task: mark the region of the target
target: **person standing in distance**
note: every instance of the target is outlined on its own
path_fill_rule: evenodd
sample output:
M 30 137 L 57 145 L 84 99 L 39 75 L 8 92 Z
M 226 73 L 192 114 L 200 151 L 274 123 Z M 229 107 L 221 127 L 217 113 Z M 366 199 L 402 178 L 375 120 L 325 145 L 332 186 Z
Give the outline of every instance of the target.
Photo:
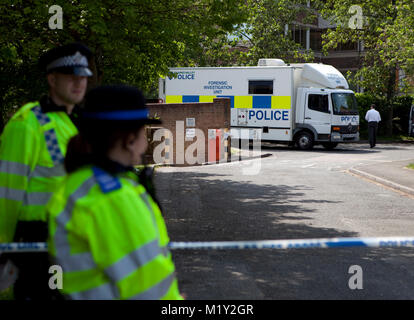
M 133 166 L 140 164 L 147 147 L 144 125 L 161 122 L 149 118 L 143 95 L 137 88 L 123 85 L 97 87 L 86 94 L 85 107 L 79 118 L 79 134 L 69 142 L 65 165 L 68 175 L 59 189 L 52 197 L 47 209 L 49 216 L 49 237 L 48 246 L 51 259 L 63 269 L 63 287 L 60 292 L 67 298 L 77 300 L 148 299 L 152 300 L 165 299 L 169 300 L 182 299 L 178 289 L 174 263 L 167 247 L 169 240 L 163 218 L 158 206 L 138 179 Z
M 380 113 L 376 110 L 374 109 L 376 108 L 375 104 L 370 105 L 370 110 L 367 111 L 365 118 L 368 123 L 368 130 L 369 138 L 370 148 L 374 148 L 376 145 L 376 139 L 378 128 L 378 124 L 381 120 Z
M 85 46 L 79 43 L 73 43 L 51 49 L 40 57 L 39 65 L 46 74 L 46 78 L 49 86 L 49 94 L 36 101 L 28 103 L 21 107 L 6 125 L 0 141 L 0 242 L 44 242 L 47 238 L 47 220 L 45 207 L 52 194 L 64 178 L 65 172 L 63 164 L 68 142 L 78 131 L 74 123 L 76 114 L 77 104 L 83 100 L 87 86 L 87 78 L 93 74 L 88 67 L 88 61 L 91 57 L 91 51 Z M 12 254 L 12 259 L 19 269 L 19 276 L 14 287 L 15 299 L 45 299 L 49 293 L 48 280 L 47 253 Z

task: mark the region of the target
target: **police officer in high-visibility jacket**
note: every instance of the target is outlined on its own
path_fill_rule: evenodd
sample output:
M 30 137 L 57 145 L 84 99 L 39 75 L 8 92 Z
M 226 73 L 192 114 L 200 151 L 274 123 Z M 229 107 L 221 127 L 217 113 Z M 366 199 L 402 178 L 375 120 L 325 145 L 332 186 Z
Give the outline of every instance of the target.
M 55 264 L 60 265 L 63 271 L 63 280 L 61 292 L 69 299 L 182 299 L 178 289 L 174 266 L 171 255 L 167 247 L 169 240 L 165 224 L 159 208 L 133 172 L 133 166 L 139 164 L 147 147 L 144 125 L 159 122 L 149 119 L 144 97 L 139 90 L 133 87 L 119 85 L 98 87 L 90 91 L 85 97 L 85 108 L 80 117 L 79 134 L 70 141 L 65 164 L 68 174 L 63 184 L 53 196 L 48 206 L 49 222 L 49 252 Z
M 41 242 L 47 240 L 46 205 L 51 195 L 62 181 L 65 174 L 63 163 L 68 142 L 78 132 L 74 122 L 77 106 L 83 99 L 86 91 L 87 79 L 92 73 L 88 67 L 88 60 L 91 56 L 90 50 L 85 45 L 74 43 L 52 49 L 42 55 L 39 62 L 42 69 L 46 72 L 46 76 L 49 87 L 49 94 L 38 101 L 28 103 L 19 109 L 6 125 L 0 141 L 0 242 L 22 241 L 27 242 Z M 45 298 L 43 294 L 48 290 L 48 284 L 42 282 L 42 286 L 36 284 L 36 279 L 40 279 L 40 271 L 42 263 L 37 264 L 33 259 L 42 259 L 39 254 L 13 254 L 12 260 L 19 266 L 20 274 L 14 288 L 16 299 L 28 299 Z

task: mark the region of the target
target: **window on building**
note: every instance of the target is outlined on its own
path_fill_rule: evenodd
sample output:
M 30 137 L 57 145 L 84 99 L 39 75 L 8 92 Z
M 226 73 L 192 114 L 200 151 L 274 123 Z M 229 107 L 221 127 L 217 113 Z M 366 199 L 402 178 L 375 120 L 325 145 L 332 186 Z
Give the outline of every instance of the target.
M 250 80 L 249 83 L 249 94 L 273 94 L 273 80 Z
M 292 39 L 297 43 L 301 45 L 301 47 L 305 49 L 306 47 L 306 28 L 296 25 L 292 25 L 291 27 L 291 31 Z
M 309 94 L 308 99 L 308 108 L 312 110 L 321 112 L 330 113 L 329 108 L 329 104 L 328 95 L 313 94 Z
M 322 31 L 320 30 L 311 29 L 310 32 L 310 48 L 313 50 L 317 51 L 321 51 L 322 49 Z

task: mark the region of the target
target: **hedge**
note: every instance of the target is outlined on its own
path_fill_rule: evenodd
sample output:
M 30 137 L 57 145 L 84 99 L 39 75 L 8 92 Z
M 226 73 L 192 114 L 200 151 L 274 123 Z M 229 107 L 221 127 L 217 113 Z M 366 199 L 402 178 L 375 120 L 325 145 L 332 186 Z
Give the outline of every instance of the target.
M 365 119 L 366 112 L 370 109 L 371 104 L 374 104 L 378 107 L 376 108 L 380 113 L 382 120 L 379 127 L 379 135 L 384 135 L 385 131 L 385 127 L 384 123 L 388 120 L 387 105 L 385 98 L 368 93 L 356 93 L 356 98 L 357 100 L 360 118 L 360 131 L 362 132 L 367 131 L 367 123 Z M 402 96 L 397 96 L 392 99 L 391 103 L 393 110 L 393 134 L 401 134 L 408 135 L 408 126 L 410 109 L 414 101 L 414 97 L 407 95 Z

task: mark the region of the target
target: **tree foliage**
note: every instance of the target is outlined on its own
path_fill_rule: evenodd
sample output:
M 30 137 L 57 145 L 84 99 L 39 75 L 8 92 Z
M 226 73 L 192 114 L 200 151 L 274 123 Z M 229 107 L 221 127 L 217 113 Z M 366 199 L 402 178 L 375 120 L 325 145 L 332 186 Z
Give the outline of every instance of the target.
M 148 93 L 154 88 L 160 75 L 168 73 L 168 67 L 177 65 L 177 60 L 184 64 L 193 62 L 200 53 L 200 44 L 207 39 L 213 39 L 233 30 L 237 24 L 245 20 L 244 0 L 163 0 L 159 1 L 145 0 L 104 0 L 96 1 L 88 0 L 54 1 L 53 4 L 61 6 L 63 13 L 63 30 L 49 28 L 49 19 L 53 16 L 48 11 L 51 4 L 48 0 L 29 1 L 17 0 L 0 0 L 0 31 L 2 35 L 0 39 L 0 86 L 3 111 L 14 105 L 20 105 L 26 101 L 35 99 L 46 89 L 43 75 L 37 68 L 37 62 L 41 53 L 57 45 L 75 41 L 81 41 L 88 45 L 96 55 L 92 65 L 94 75 L 92 85 L 99 83 L 126 83 L 138 86 Z
M 334 48 L 341 43 L 361 41 L 364 47 L 362 63 L 361 67 L 355 75 L 354 82 L 374 94 L 385 97 L 387 112 L 386 122 L 388 135 L 392 134 L 393 109 L 392 104 L 393 97 L 398 93 L 396 82 L 397 70 L 401 69 L 412 75 L 413 61 L 412 57 L 413 49 L 413 5 L 412 1 L 400 0 L 366 0 L 357 5 L 362 9 L 363 22 L 361 28 L 350 28 L 350 21 L 356 13 L 351 11 L 351 7 L 355 4 L 353 0 L 327 0 L 320 7 L 323 17 L 328 18 L 336 24 L 336 28 L 329 30 L 324 36 L 324 50 Z
M 285 34 L 285 26 L 291 26 L 293 22 L 305 24 L 310 22 L 316 17 L 314 11 L 307 7 L 307 1 L 301 0 L 281 0 L 277 1 L 265 0 L 256 1 L 250 0 L 247 5 L 251 8 L 251 14 L 247 23 L 247 29 L 241 34 L 247 38 L 251 45 L 251 51 L 248 57 L 255 62 L 260 58 L 280 58 L 289 62 L 308 61 L 313 59 L 313 55 L 311 51 L 306 51 L 290 37 L 289 33 Z
M 309 61 L 313 59 L 313 55 L 311 50 L 307 51 L 292 39 L 289 32 L 286 34 L 285 26 L 293 24 L 293 22 L 306 24 L 316 17 L 315 12 L 306 6 L 307 0 L 246 0 L 244 8 L 248 13 L 248 17 L 245 23 L 239 26 L 228 40 L 227 47 L 231 49 L 213 56 L 218 50 L 211 50 L 210 56 L 207 51 L 207 57 L 212 57 L 210 63 L 215 65 L 224 61 L 229 64 L 246 65 L 257 65 L 259 58 L 279 58 L 289 62 Z M 215 43 L 223 48 L 226 41 L 227 40 L 223 39 Z
M 403 70 L 408 75 L 414 76 L 414 2 L 410 0 L 396 1 L 395 6 L 396 13 L 393 23 L 384 25 L 383 34 L 379 42 L 379 47 L 380 53 L 388 64 L 394 64 Z M 412 90 L 413 88 L 408 87 L 407 89 Z
M 287 62 L 312 61 L 313 53 L 302 49 L 285 31 L 285 26 L 299 23 L 305 26 L 316 18 L 316 9 L 336 24 L 336 28 L 327 31 L 324 41 L 326 50 L 351 41 L 363 41 L 365 50 L 362 68 L 355 76 L 355 82 L 369 91 L 390 101 L 396 93 L 394 84 L 397 69 L 403 69 L 409 76 L 414 74 L 414 3 L 410 0 L 368 0 L 360 3 L 365 21 L 361 29 L 351 29 L 348 24 L 353 14 L 349 12 L 354 0 L 312 0 L 312 9 L 307 7 L 307 0 L 145 0 L 88 0 L 52 1 L 63 8 L 63 30 L 51 30 L 48 23 L 52 15 L 49 11 L 50 0 L 25 1 L 21 0 L 0 0 L 0 90 L 2 116 L 6 115 L 11 107 L 38 98 L 46 89 L 43 73 L 36 67 L 40 54 L 57 45 L 75 41 L 85 42 L 96 54 L 91 67 L 95 73 L 90 86 L 101 83 L 127 83 L 140 87 L 151 97 L 155 97 L 159 76 L 168 74 L 168 67 L 181 66 L 256 65 L 259 58 L 281 58 Z M 392 107 L 388 119 L 392 120 Z
M 380 114 L 383 121 L 388 115 L 388 110 L 390 104 L 394 112 L 392 121 L 393 129 L 393 134 L 400 134 L 407 135 L 408 131 L 408 126 L 411 106 L 413 102 L 413 98 L 410 95 L 396 96 L 392 98 L 391 102 L 387 101 L 385 97 L 366 92 L 367 93 L 357 93 L 356 96 L 360 118 L 360 131 L 367 134 L 368 128 L 367 122 L 365 119 L 366 112 L 370 109 L 371 104 L 375 104 L 377 110 Z M 386 135 L 386 128 L 380 124 L 379 129 L 379 135 Z

